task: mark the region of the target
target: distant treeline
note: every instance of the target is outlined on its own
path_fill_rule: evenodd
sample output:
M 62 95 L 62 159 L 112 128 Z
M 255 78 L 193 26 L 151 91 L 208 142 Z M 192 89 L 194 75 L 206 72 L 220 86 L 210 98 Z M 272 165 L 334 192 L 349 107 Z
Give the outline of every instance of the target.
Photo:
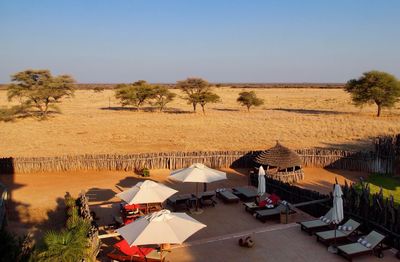
M 342 83 L 212 83 L 216 88 L 220 87 L 241 88 L 239 89 L 248 88 L 298 88 L 327 89 L 342 89 L 345 85 Z M 88 84 L 80 83 L 76 84 L 76 88 L 80 90 L 91 90 L 96 88 L 99 89 L 114 89 L 119 83 L 111 84 L 98 83 L 94 83 Z M 157 83 L 158 85 L 165 86 L 169 88 L 175 88 L 177 84 L 173 83 Z M 0 90 L 4 90 L 7 89 L 7 84 L 0 84 Z

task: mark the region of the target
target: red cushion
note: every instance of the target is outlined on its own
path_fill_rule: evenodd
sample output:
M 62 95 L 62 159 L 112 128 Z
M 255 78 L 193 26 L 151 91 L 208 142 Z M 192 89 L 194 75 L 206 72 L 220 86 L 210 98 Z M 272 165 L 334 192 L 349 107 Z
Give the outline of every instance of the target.
M 280 197 L 275 194 L 271 194 L 269 197 L 269 198 L 272 202 L 273 205 L 277 205 L 278 203 L 279 200 L 280 202 Z
M 262 207 L 266 206 L 267 202 L 266 200 L 263 200 L 259 202 L 259 207 Z
M 140 248 L 136 246 L 134 246 L 130 247 L 126 241 L 127 240 L 122 240 L 114 245 L 114 247 L 118 249 L 123 253 L 130 256 L 137 255 L 141 257 L 144 257 L 152 251 L 155 249 L 151 248 Z
M 128 205 L 128 204 L 124 206 L 124 209 L 127 210 L 135 210 L 139 208 L 141 206 L 139 205 L 134 204 Z

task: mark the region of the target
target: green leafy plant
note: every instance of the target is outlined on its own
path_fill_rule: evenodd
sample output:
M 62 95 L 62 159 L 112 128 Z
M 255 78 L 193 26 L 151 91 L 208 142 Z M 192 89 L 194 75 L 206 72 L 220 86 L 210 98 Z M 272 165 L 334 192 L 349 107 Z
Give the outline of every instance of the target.
M 352 79 L 348 81 L 345 87 L 345 91 L 349 92 L 352 97 L 353 103 L 358 106 L 361 106 L 365 104 L 371 104 L 375 103 L 377 106 L 377 118 L 381 115 L 382 108 L 389 108 L 394 106 L 397 101 L 398 103 L 400 96 L 400 82 L 392 75 L 385 72 L 375 71 L 371 71 L 369 72 L 365 72 L 360 78 L 356 79 Z
M 260 106 L 264 104 L 264 102 L 262 99 L 258 98 L 255 92 L 254 91 L 250 91 L 250 92 L 245 91 L 240 93 L 239 92 L 239 97 L 237 98 L 237 102 L 243 106 L 246 106 L 248 111 L 250 111 L 250 108 L 254 106 L 255 107 Z
M 25 108 L 35 108 L 39 111 L 39 115 L 42 119 L 46 117 L 50 108 L 59 111 L 55 104 L 60 103 L 63 98 L 72 96 L 74 92 L 74 85 L 75 81 L 69 75 L 52 76 L 49 70 L 27 70 L 14 74 L 12 77 L 12 83 L 7 90 L 7 96 L 10 101 L 16 99 L 20 102 L 21 106 Z

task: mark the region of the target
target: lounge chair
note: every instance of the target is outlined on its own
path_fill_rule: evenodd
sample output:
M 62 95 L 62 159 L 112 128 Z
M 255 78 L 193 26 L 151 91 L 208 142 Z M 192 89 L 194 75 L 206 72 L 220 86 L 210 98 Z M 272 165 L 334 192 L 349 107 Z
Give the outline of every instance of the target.
M 259 210 L 255 211 L 253 215 L 259 220 L 265 223 L 268 218 L 280 215 L 281 213 L 287 211 L 288 207 L 282 204 L 281 204 L 271 209 L 267 209 Z
M 107 257 L 114 261 L 128 262 L 135 261 L 159 262 L 165 260 L 165 255 L 163 252 L 159 252 L 153 248 L 147 248 L 134 246 L 130 247 L 126 241 L 122 240 L 114 245 L 114 250 L 106 255 Z
M 313 220 L 306 221 L 300 222 L 297 223 L 301 226 L 301 230 L 306 232 L 310 235 L 318 231 L 320 231 L 329 227 L 330 225 L 328 221 L 324 221 L 320 219 L 315 219 Z M 331 209 L 322 217 L 329 219 L 331 219 L 332 215 L 332 209 Z
M 257 192 L 255 188 L 249 187 L 235 187 L 237 188 L 233 188 L 233 194 L 237 195 L 241 200 L 246 201 L 253 201 L 255 200 L 257 196 Z
M 345 223 L 342 225 L 346 227 L 351 227 L 351 230 L 344 230 L 340 229 L 324 231 L 315 233 L 317 237 L 317 241 L 323 243 L 327 245 L 329 245 L 335 241 L 341 241 L 346 239 L 351 235 L 356 232 L 358 228 L 361 224 L 351 219 L 350 219 Z M 335 236 L 335 232 L 336 230 L 336 234 Z
M 217 193 L 217 197 L 221 199 L 226 203 L 238 203 L 240 199 L 230 191 L 226 190 L 222 190 L 224 191 L 218 191 Z
M 368 235 L 363 238 L 366 242 L 364 245 L 361 243 L 357 242 L 345 245 L 338 246 L 338 254 L 343 256 L 352 262 L 352 258 L 360 255 L 369 254 L 374 254 L 382 259 L 383 255 L 382 250 L 387 249 L 383 244 L 383 240 L 385 239 L 385 236 L 375 231 L 371 231 Z

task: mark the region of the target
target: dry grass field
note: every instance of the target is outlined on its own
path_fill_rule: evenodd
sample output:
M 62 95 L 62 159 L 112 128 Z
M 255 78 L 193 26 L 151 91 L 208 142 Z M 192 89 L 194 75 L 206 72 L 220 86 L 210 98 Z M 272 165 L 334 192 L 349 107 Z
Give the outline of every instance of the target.
M 73 98 L 64 101 L 60 106 L 62 114 L 53 116 L 44 122 L 33 119 L 18 119 L 13 122 L 0 122 L 0 156 L 48 156 L 91 153 L 120 153 L 209 150 L 239 150 L 264 149 L 270 147 L 278 140 L 293 148 L 322 147 L 332 147 L 352 149 L 368 148 L 371 144 L 371 139 L 379 135 L 400 133 L 400 107 L 384 111 L 383 117 L 375 118 L 375 106 L 366 106 L 362 110 L 351 105 L 350 95 L 339 89 L 254 89 L 259 96 L 265 100 L 265 105 L 253 110 L 249 113 L 235 102 L 240 89 L 223 88 L 214 89 L 221 97 L 222 103 L 209 105 L 205 116 L 201 113 L 193 114 L 189 105 L 183 100 L 178 98 L 168 106 L 168 112 L 140 112 L 122 109 L 114 97 L 114 91 L 108 90 L 98 93 L 88 90 L 78 90 Z M 6 99 L 6 91 L 0 90 L 0 107 L 11 105 Z M 179 90 L 173 90 L 181 96 Z

